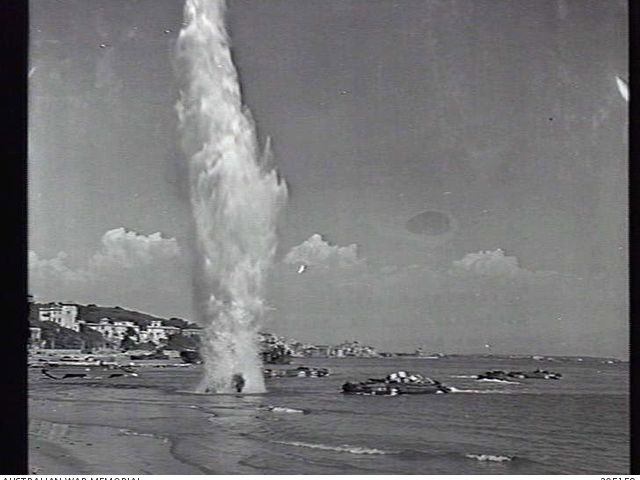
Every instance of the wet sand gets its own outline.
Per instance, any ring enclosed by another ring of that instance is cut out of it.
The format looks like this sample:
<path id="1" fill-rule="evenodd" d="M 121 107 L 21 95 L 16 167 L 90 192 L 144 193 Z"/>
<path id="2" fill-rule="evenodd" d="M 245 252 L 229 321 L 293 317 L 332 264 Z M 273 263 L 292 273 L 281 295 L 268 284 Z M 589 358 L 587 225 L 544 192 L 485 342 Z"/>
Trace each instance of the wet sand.
<path id="1" fill-rule="evenodd" d="M 203 474 L 202 470 L 182 462 L 173 456 L 171 441 L 167 438 L 138 432 L 124 428 L 92 424 L 63 423 L 51 420 L 51 416 L 55 415 L 61 418 L 73 416 L 74 401 L 62 402 L 50 399 L 39 399 L 31 402 L 29 425 L 29 473 L 42 475 L 67 474 Z"/>

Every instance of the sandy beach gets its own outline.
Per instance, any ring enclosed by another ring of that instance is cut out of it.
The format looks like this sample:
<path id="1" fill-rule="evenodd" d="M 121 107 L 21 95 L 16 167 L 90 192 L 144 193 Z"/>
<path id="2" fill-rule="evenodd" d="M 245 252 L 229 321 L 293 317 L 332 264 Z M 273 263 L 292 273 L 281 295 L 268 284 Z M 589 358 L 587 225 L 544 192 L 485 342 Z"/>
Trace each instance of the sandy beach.
<path id="1" fill-rule="evenodd" d="M 209 473 L 182 462 L 173 455 L 171 442 L 169 438 L 125 428 L 128 422 L 115 414 L 114 420 L 123 426 L 101 425 L 97 409 L 105 410 L 105 406 L 98 403 L 92 405 L 68 399 L 63 401 L 41 397 L 31 399 L 29 413 L 29 473 L 34 474 L 193 474 Z"/>
<path id="2" fill-rule="evenodd" d="M 166 474 L 203 474 L 201 470 L 183 463 L 172 456 L 169 440 L 129 432 L 123 429 L 116 429 L 100 426 L 86 426 L 55 423 L 39 420 L 31 420 L 29 436 L 29 471 L 33 474 Z"/>

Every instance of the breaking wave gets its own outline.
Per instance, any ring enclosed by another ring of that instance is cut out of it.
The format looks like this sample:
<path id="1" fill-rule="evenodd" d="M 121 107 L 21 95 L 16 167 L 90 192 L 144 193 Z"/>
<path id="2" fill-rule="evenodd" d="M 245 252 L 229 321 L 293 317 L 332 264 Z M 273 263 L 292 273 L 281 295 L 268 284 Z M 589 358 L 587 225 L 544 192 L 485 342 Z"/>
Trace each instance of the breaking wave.
<path id="1" fill-rule="evenodd" d="M 489 382 L 493 383 L 512 384 L 520 384 L 520 382 L 511 381 L 498 379 L 488 379 L 485 378 L 477 380 L 479 382 Z"/>
<path id="2" fill-rule="evenodd" d="M 150 433 L 145 433 L 132 430 L 124 428 L 120 428 L 118 434 L 124 436 L 135 436 L 152 438 L 160 440 L 164 443 L 168 443 L 169 439 L 161 435 Z"/>
<path id="3" fill-rule="evenodd" d="M 286 407 L 274 406 L 267 406 L 260 409 L 276 413 L 288 413 L 305 414 L 309 413 L 309 411 L 304 409 L 299 409 Z"/>
<path id="4" fill-rule="evenodd" d="M 484 462 L 488 461 L 491 462 L 497 462 L 499 463 L 512 461 L 515 458 L 512 456 L 499 455 L 479 454 L 465 454 L 465 457 L 471 459 Z"/>
<path id="5" fill-rule="evenodd" d="M 392 455 L 402 453 L 398 451 L 388 451 L 372 448 L 346 445 L 336 446 L 293 441 L 295 442 L 277 441 L 273 443 L 291 446 L 305 448 L 329 451 L 359 455 Z"/>
<path id="6" fill-rule="evenodd" d="M 504 390 L 488 390 L 466 389 L 459 389 L 455 387 L 450 387 L 450 393 L 468 393 L 491 394 L 507 394 L 511 392 Z"/>

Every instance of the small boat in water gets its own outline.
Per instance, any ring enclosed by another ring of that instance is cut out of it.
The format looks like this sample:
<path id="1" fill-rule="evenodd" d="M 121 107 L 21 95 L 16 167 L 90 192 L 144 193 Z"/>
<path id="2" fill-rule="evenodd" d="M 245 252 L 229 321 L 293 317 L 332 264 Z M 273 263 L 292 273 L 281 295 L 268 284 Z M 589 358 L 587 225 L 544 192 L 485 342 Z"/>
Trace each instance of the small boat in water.
<path id="1" fill-rule="evenodd" d="M 440 382 L 421 375 L 401 371 L 389 375 L 383 379 L 376 379 L 372 378 L 363 382 L 348 382 L 342 385 L 342 392 L 346 394 L 369 395 L 381 395 L 392 396 L 406 394 L 438 394 L 451 392 L 451 388 L 443 385 Z"/>
<path id="2" fill-rule="evenodd" d="M 559 379 L 563 376 L 560 373 L 552 372 L 545 370 L 537 369 L 533 372 L 528 372 L 524 373 L 524 378 L 541 379 Z"/>
<path id="3" fill-rule="evenodd" d="M 554 372 L 550 372 L 546 370 L 536 369 L 535 371 L 531 372 L 512 371 L 508 372 L 500 370 L 496 370 L 484 372 L 485 373 L 476 376 L 477 380 L 494 380 L 509 381 L 515 379 L 560 379 L 562 375 Z"/>
<path id="4" fill-rule="evenodd" d="M 301 366 L 294 369 L 273 369 L 267 368 L 263 370 L 265 377 L 277 378 L 288 377 L 312 377 L 314 378 L 328 376 L 331 372 L 325 368 L 314 368 Z"/>
<path id="5" fill-rule="evenodd" d="M 522 378 L 520 377 L 515 377 L 511 375 L 511 372 L 507 372 L 500 370 L 491 370 L 493 371 L 488 371 L 481 374 L 477 375 L 476 380 L 497 380 L 506 381 L 513 380 L 513 378 Z"/>

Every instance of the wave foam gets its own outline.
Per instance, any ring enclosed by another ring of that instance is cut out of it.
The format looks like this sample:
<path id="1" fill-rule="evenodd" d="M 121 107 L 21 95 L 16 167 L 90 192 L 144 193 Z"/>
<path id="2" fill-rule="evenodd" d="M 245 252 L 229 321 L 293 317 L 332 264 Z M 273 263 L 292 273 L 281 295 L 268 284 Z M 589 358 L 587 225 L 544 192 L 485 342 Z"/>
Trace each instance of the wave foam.
<path id="1" fill-rule="evenodd" d="M 477 380 L 479 382 L 489 382 L 493 383 L 512 384 L 520 384 L 520 382 L 511 381 L 498 379 L 488 379 L 485 378 Z"/>
<path id="2" fill-rule="evenodd" d="M 494 394 L 492 393 L 501 394 L 505 394 L 510 393 L 509 391 L 501 390 L 487 390 L 465 389 L 459 389 L 455 387 L 450 387 L 450 393 L 465 393 Z"/>
<path id="3" fill-rule="evenodd" d="M 139 432 L 123 428 L 119 430 L 119 434 L 125 436 L 135 436 L 153 438 L 164 441 L 162 442 L 166 444 L 169 440 L 166 437 L 159 435 L 151 433 L 147 433 Z"/>
<path id="4" fill-rule="evenodd" d="M 477 375 L 450 375 L 451 378 L 469 378 L 476 379 L 477 377 Z"/>
<path id="5" fill-rule="evenodd" d="M 273 443 L 291 446 L 306 448 L 329 451 L 333 451 L 343 453 L 347 453 L 359 455 L 384 455 L 397 454 L 401 452 L 388 451 L 372 448 L 346 445 L 338 446 L 334 446 L 322 444 L 317 444 L 302 442 L 293 442 L 277 441 Z"/>
<path id="6" fill-rule="evenodd" d="M 263 409 L 274 413 L 294 413 L 303 414 L 310 413 L 306 410 L 286 407 L 273 406 L 269 406 Z"/>
<path id="7" fill-rule="evenodd" d="M 510 456 L 499 455 L 479 454 L 465 454 L 466 458 L 482 461 L 499 462 L 499 463 L 512 461 L 514 457 Z"/>

